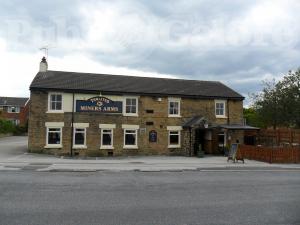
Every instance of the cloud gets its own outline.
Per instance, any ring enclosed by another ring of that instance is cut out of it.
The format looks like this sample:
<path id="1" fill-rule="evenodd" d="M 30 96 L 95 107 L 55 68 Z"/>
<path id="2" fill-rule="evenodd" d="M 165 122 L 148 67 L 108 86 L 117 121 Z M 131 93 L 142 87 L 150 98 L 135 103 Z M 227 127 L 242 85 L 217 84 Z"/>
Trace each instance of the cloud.
<path id="1" fill-rule="evenodd" d="M 18 85 L 18 93 L 27 93 L 27 87 L 36 71 L 41 55 L 38 50 L 42 45 L 49 45 L 49 63 L 50 69 L 105 73 L 116 73 L 138 75 L 177 77 L 189 79 L 212 80 L 219 80 L 243 94 L 260 91 L 262 79 L 279 79 L 289 70 L 299 67 L 300 49 L 300 17 L 299 13 L 300 3 L 296 0 L 256 0 L 250 1 L 236 0 L 229 3 L 215 0 L 185 0 L 156 2 L 143 0 L 139 1 L 131 0 L 122 1 L 118 0 L 109 1 L 103 0 L 72 1 L 71 5 L 69 1 L 54 0 L 50 2 L 28 1 L 24 4 L 17 0 L 0 2 L 0 39 L 1 59 L 6 59 L 5 72 L 15 79 L 22 74 L 27 78 L 20 78 L 27 86 Z M 13 66 L 16 60 L 22 65 L 22 72 Z M 14 94 L 7 89 L 1 93 Z"/>

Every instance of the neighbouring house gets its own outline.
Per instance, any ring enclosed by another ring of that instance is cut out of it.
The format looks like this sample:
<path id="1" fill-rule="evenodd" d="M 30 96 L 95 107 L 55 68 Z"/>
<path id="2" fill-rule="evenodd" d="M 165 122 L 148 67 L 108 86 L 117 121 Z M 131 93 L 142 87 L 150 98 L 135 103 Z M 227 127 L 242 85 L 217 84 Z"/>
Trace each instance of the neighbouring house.
<path id="1" fill-rule="evenodd" d="M 28 120 L 29 102 L 29 98 L 13 97 L 0 97 L 0 118 L 6 119 L 7 120 L 12 121 L 12 123 L 16 125 L 25 126 Z"/>
<path id="2" fill-rule="evenodd" d="M 43 58 L 40 64 L 40 69 L 30 85 L 31 99 L 29 118 L 29 141 L 28 146 L 30 152 L 40 152 L 61 155 L 106 156 L 137 155 L 179 155 L 194 156 L 199 149 L 211 154 L 221 154 L 225 145 L 235 142 L 244 143 L 244 131 L 256 129 L 243 124 L 243 96 L 220 82 L 176 79 L 157 78 L 101 74 L 55 71 L 48 70 L 47 60 Z"/>

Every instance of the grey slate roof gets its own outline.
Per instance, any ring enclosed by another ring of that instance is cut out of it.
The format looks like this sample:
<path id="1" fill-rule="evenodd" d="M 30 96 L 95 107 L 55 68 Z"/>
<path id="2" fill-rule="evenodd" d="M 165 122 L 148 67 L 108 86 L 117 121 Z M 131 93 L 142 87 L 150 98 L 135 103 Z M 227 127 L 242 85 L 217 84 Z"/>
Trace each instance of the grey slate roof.
<path id="1" fill-rule="evenodd" d="M 39 72 L 30 85 L 30 90 L 41 89 L 61 90 L 64 91 L 105 93 L 134 94 L 156 95 L 177 96 L 186 96 L 200 98 L 219 98 L 244 99 L 244 97 L 220 82 L 176 79 L 142 77 L 118 75 L 83 73 L 72 72 L 54 71 L 48 71 L 46 72 Z"/>
<path id="2" fill-rule="evenodd" d="M 185 128 L 190 128 L 200 126 L 202 126 L 200 125 L 204 126 L 204 124 L 206 121 L 205 117 L 199 116 L 195 116 L 193 117 L 188 120 L 182 125 L 184 129 Z"/>
<path id="3" fill-rule="evenodd" d="M 28 100 L 28 98 L 14 97 L 0 97 L 0 105 L 3 106 L 21 106 L 19 107 L 25 106 L 25 105 Z"/>

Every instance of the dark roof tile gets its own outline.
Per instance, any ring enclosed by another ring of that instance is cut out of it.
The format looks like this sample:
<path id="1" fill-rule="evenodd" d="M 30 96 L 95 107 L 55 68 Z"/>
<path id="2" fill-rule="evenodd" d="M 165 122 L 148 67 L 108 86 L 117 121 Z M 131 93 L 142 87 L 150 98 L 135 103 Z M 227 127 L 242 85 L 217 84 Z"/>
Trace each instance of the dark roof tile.
<path id="1" fill-rule="evenodd" d="M 21 106 L 19 107 L 25 106 L 25 105 L 28 100 L 28 98 L 14 97 L 0 97 L 0 105 L 5 106 Z"/>
<path id="2" fill-rule="evenodd" d="M 199 98 L 223 98 L 244 99 L 244 97 L 220 82 L 176 79 L 142 77 L 118 75 L 83 73 L 72 72 L 54 71 L 48 71 L 46 72 L 39 72 L 31 83 L 30 88 L 31 90 L 38 89 L 47 89 L 68 91 L 87 92 L 99 92 L 133 94 L 161 95 L 178 96 L 191 96 Z"/>

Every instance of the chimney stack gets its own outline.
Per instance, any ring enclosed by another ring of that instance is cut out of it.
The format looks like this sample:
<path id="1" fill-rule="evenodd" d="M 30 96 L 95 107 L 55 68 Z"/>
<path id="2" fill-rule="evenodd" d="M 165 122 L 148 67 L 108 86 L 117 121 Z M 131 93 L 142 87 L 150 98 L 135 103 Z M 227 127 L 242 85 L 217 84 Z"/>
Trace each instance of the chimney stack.
<path id="1" fill-rule="evenodd" d="M 40 63 L 39 72 L 46 72 L 48 69 L 48 65 L 47 61 L 45 57 L 43 57 Z"/>

